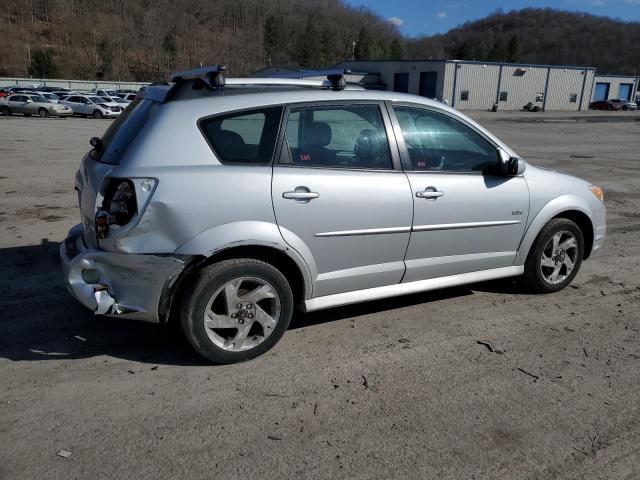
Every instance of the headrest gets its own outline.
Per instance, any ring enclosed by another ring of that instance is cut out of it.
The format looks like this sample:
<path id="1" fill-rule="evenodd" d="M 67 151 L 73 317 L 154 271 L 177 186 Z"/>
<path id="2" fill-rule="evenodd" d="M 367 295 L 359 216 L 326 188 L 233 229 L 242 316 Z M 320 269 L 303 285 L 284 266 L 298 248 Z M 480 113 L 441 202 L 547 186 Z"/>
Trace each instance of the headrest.
<path id="1" fill-rule="evenodd" d="M 386 146 L 386 138 L 384 133 L 373 129 L 364 129 L 357 136 L 354 146 L 354 154 L 357 156 L 371 161 L 380 159 L 383 154 L 388 153 Z"/>
<path id="2" fill-rule="evenodd" d="M 331 128 L 329 124 L 325 122 L 313 122 L 308 125 L 306 132 L 305 139 L 305 145 L 320 146 L 326 146 L 330 144 L 332 137 L 332 133 Z"/>
<path id="3" fill-rule="evenodd" d="M 238 145 L 243 145 L 245 144 L 244 140 L 241 135 L 236 132 L 228 130 L 220 130 L 214 134 L 214 138 L 220 143 L 225 146 L 231 146 L 235 144 Z"/>

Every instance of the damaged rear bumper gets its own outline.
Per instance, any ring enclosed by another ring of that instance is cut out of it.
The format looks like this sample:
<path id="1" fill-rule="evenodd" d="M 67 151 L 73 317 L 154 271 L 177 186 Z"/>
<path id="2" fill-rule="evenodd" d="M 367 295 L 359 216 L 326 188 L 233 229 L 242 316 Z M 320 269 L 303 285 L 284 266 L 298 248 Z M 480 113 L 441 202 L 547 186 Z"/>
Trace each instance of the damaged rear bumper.
<path id="1" fill-rule="evenodd" d="M 82 237 L 82 225 L 78 225 L 69 232 L 68 238 L 60 244 L 60 255 L 67 289 L 73 297 L 96 314 L 101 314 L 155 322 L 160 322 L 159 307 L 162 299 L 169 293 L 186 264 L 183 260 L 172 256 L 163 256 L 140 254 L 124 254 L 87 248 Z"/>

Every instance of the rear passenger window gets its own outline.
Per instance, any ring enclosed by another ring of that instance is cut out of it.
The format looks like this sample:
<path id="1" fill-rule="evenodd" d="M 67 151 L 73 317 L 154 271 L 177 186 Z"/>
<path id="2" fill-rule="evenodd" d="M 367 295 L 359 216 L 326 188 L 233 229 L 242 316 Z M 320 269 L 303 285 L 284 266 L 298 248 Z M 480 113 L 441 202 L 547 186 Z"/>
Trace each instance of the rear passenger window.
<path id="1" fill-rule="evenodd" d="M 272 160 L 282 112 L 282 107 L 272 107 L 258 110 L 247 111 L 202 119 L 199 123 L 200 129 L 222 163 L 257 164 L 269 164 Z"/>
<path id="2" fill-rule="evenodd" d="M 287 118 L 286 135 L 292 164 L 301 166 L 339 168 L 392 169 L 392 164 L 388 142 L 379 105 L 351 105 L 344 106 L 308 107 L 292 108 Z"/>
<path id="3" fill-rule="evenodd" d="M 411 163 L 409 168 L 415 170 L 456 171 L 456 172 L 489 171 L 498 166 L 498 153 L 496 148 L 479 134 L 465 124 L 446 115 L 429 110 L 419 108 L 396 106 L 394 108 L 405 142 Z"/>

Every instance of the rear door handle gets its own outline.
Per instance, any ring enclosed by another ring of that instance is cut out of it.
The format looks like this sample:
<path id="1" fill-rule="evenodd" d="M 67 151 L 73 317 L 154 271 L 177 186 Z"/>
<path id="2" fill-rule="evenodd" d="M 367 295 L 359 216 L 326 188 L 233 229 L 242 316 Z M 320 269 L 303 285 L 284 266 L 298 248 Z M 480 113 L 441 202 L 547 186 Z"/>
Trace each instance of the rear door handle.
<path id="1" fill-rule="evenodd" d="M 421 198 L 428 199 L 432 199 L 434 200 L 440 197 L 444 196 L 444 192 L 440 191 L 438 191 L 433 187 L 427 187 L 424 191 L 420 191 L 416 192 L 416 197 Z"/>
<path id="2" fill-rule="evenodd" d="M 302 186 L 297 186 L 294 191 L 284 192 L 282 195 L 284 199 L 291 199 L 301 203 L 307 203 L 313 199 L 319 198 L 319 193 L 315 192 L 311 192 L 309 188 Z"/>
<path id="3" fill-rule="evenodd" d="M 309 200 L 314 199 L 319 197 L 319 194 L 315 192 L 298 192 L 293 191 L 293 192 L 283 192 L 283 198 L 287 199 L 302 200 Z"/>

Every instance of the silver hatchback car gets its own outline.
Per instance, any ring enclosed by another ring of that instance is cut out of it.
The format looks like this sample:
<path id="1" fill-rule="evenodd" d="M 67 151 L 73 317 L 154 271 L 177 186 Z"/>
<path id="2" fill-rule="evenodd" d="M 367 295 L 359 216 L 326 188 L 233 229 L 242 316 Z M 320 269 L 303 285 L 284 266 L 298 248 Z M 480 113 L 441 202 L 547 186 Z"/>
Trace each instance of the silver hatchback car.
<path id="1" fill-rule="evenodd" d="M 171 83 L 147 86 L 100 138 L 94 138 L 75 178 L 83 222 L 72 229 L 60 248 L 68 290 L 82 304 L 99 314 L 163 323 L 179 318 L 190 344 L 203 356 L 218 364 L 242 361 L 266 352 L 285 334 L 295 307 L 310 311 L 475 282 L 520 276 L 528 289 L 543 293 L 559 291 L 571 282 L 584 260 L 602 245 L 606 230 L 603 190 L 579 178 L 530 166 L 506 145 L 471 119 L 440 103 L 411 95 L 346 87 L 342 74 L 329 75 L 326 81 L 271 79 L 224 79 L 223 68 L 211 67 L 175 74 Z"/>

